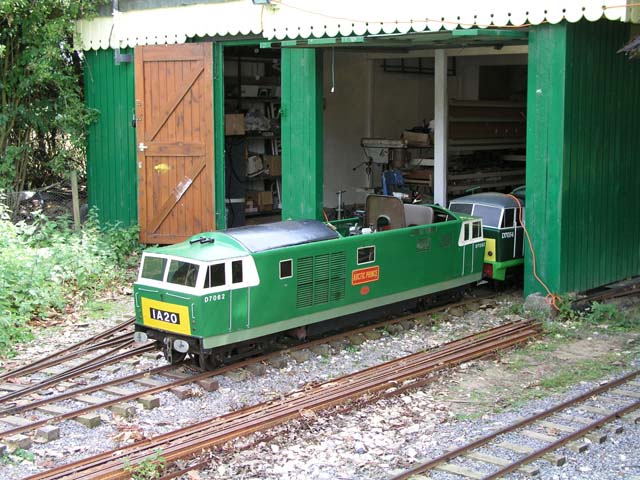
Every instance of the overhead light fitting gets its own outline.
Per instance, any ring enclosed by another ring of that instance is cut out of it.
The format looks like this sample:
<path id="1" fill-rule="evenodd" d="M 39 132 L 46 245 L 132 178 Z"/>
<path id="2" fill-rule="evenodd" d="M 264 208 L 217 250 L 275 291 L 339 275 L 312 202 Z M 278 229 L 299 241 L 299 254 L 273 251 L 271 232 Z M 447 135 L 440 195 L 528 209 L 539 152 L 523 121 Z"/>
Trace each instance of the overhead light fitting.
<path id="1" fill-rule="evenodd" d="M 267 5 L 271 4 L 271 0 L 252 0 L 252 3 L 255 5 Z"/>

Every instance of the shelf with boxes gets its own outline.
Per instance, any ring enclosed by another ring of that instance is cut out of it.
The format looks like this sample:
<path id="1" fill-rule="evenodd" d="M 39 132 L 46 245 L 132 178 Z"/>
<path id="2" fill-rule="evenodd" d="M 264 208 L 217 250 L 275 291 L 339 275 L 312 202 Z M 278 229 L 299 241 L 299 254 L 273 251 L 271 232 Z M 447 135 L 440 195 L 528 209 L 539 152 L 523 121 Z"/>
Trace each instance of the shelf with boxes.
<path id="1" fill-rule="evenodd" d="M 232 47 L 225 50 L 225 134 L 228 141 L 242 142 L 242 152 L 236 156 L 232 163 L 235 173 L 229 181 L 234 184 L 232 199 L 227 187 L 228 202 L 233 204 L 234 212 L 232 226 L 243 225 L 245 217 L 278 215 L 281 208 L 281 160 L 280 107 L 281 103 L 280 70 L 280 56 L 250 47 Z"/>

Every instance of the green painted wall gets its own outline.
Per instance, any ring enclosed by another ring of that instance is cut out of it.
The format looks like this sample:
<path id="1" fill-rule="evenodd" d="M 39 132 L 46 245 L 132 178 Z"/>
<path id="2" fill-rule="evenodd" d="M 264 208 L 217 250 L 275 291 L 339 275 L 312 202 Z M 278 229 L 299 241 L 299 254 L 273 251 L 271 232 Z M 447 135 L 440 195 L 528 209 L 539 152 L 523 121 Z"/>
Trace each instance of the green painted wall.
<path id="1" fill-rule="evenodd" d="M 135 136 L 135 131 L 131 123 L 134 111 L 134 63 L 114 65 L 114 50 L 85 51 L 85 64 L 84 68 L 86 105 L 99 111 L 98 120 L 88 128 L 87 157 L 87 186 L 89 206 L 99 208 L 99 219 L 105 223 L 129 225 L 137 224 L 137 182 Z M 120 52 L 133 54 L 133 50 L 123 50 Z"/>
<path id="2" fill-rule="evenodd" d="M 321 54 L 313 49 L 292 49 L 282 50 L 282 169 L 282 219 L 322 219 L 323 169 L 322 87 L 322 73 Z"/>
<path id="3" fill-rule="evenodd" d="M 213 73 L 214 83 L 213 88 L 214 110 L 213 114 L 214 136 L 214 182 L 215 194 L 214 198 L 215 204 L 215 226 L 216 230 L 225 229 L 227 225 L 226 204 L 225 165 L 224 106 L 224 59 L 223 44 L 218 42 L 213 44 Z"/>
<path id="4" fill-rule="evenodd" d="M 640 62 L 634 62 L 615 52 L 629 39 L 629 25 L 605 21 L 593 23 L 583 21 L 576 24 L 545 25 L 533 27 L 530 32 L 527 137 L 527 225 L 533 237 L 538 274 L 554 293 L 586 290 L 640 273 L 640 139 L 636 119 L 640 110 Z M 532 257 L 528 254 L 526 263 L 525 294 L 544 291 L 532 274 Z"/>

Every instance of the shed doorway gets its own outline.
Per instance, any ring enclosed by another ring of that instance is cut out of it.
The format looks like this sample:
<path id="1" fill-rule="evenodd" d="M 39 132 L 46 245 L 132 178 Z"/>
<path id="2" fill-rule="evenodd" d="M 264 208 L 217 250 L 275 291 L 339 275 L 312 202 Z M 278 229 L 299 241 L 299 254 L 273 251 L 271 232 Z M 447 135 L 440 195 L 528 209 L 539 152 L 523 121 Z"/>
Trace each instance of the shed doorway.
<path id="1" fill-rule="evenodd" d="M 281 220 L 282 198 L 281 127 L 280 123 L 281 101 L 281 59 L 279 50 L 264 50 L 255 45 L 224 47 L 224 89 L 226 222 L 228 228 L 252 224 L 275 222 Z"/>
<path id="2" fill-rule="evenodd" d="M 350 217 L 361 209 L 368 193 L 400 194 L 406 202 L 434 203 L 434 153 L 435 148 L 434 125 L 437 109 L 434 49 L 423 49 L 398 54 L 398 49 L 323 48 L 324 184 L 323 204 L 329 218 Z M 509 192 L 525 184 L 526 136 L 527 45 L 514 45 L 501 48 L 490 47 L 446 49 L 446 107 L 448 111 L 446 169 L 446 202 L 460 196 L 485 191 Z"/>

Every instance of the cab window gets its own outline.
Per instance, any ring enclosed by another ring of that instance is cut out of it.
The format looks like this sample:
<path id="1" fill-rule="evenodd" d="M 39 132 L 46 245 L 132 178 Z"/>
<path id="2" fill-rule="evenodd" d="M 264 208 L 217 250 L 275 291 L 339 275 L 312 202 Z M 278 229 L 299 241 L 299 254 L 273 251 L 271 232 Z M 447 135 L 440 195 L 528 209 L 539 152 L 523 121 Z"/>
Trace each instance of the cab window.
<path id="1" fill-rule="evenodd" d="M 232 283 L 234 284 L 243 282 L 243 273 L 242 260 L 232 261 Z"/>
<path id="2" fill-rule="evenodd" d="M 195 287 L 199 268 L 199 265 L 177 260 L 171 260 L 167 277 L 167 282 L 170 283 L 190 287 Z"/>
<path id="3" fill-rule="evenodd" d="M 166 258 L 157 257 L 149 256 L 145 256 L 144 259 L 141 274 L 140 273 L 141 278 L 152 280 L 161 281 L 164 279 L 164 274 L 167 262 Z"/>
<path id="4" fill-rule="evenodd" d="M 288 259 L 286 260 L 280 261 L 279 265 L 280 275 L 280 279 L 292 278 L 292 259 Z"/>
<path id="5" fill-rule="evenodd" d="M 226 285 L 225 264 L 220 262 L 219 264 L 209 265 L 207 269 L 204 288 L 211 288 Z"/>
<path id="6" fill-rule="evenodd" d="M 482 237 L 482 235 L 481 222 L 475 220 L 472 224 L 472 239 L 477 239 Z"/>
<path id="7" fill-rule="evenodd" d="M 484 226 L 488 226 L 498 228 L 500 223 L 501 208 L 483 205 L 475 205 L 473 210 L 472 215 L 482 218 Z"/>
<path id="8" fill-rule="evenodd" d="M 450 210 L 454 211 L 454 212 L 466 214 L 471 215 L 472 210 L 473 208 L 473 204 L 467 203 L 451 203 L 450 206 Z"/>
<path id="9" fill-rule="evenodd" d="M 460 246 L 468 244 L 475 243 L 483 239 L 482 229 L 482 225 L 481 221 L 474 221 L 464 222 L 462 225 L 459 241 Z"/>
<path id="10" fill-rule="evenodd" d="M 357 248 L 357 262 L 359 266 L 359 264 L 370 263 L 375 261 L 375 246 L 369 246 L 367 247 Z"/>
<path id="11" fill-rule="evenodd" d="M 514 226 L 515 210 L 510 208 L 504 210 L 501 226 L 501 228 L 511 228 Z"/>

